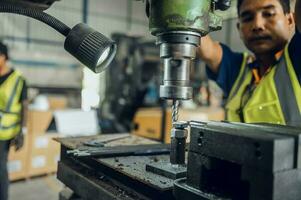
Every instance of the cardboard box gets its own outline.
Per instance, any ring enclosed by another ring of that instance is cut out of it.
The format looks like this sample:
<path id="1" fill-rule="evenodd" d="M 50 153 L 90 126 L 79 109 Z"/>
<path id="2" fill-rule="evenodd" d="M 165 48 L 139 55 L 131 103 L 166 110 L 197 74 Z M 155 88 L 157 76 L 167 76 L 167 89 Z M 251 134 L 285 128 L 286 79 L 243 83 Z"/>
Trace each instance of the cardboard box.
<path id="1" fill-rule="evenodd" d="M 161 130 L 162 116 L 162 112 L 160 108 L 144 108 L 139 110 L 136 114 L 134 118 L 134 125 L 135 127 L 132 133 L 140 136 L 152 139 L 159 140 L 161 139 Z M 179 113 L 179 121 L 206 121 L 210 120 L 219 121 L 224 120 L 225 114 L 223 108 L 217 107 L 200 107 L 196 109 L 184 109 L 180 108 Z M 168 109 L 166 113 L 166 123 L 164 141 L 166 143 L 170 143 L 170 133 L 172 126 L 172 116 L 171 109 Z M 189 142 L 189 137 L 188 140 Z"/>
<path id="2" fill-rule="evenodd" d="M 161 108 L 144 108 L 139 110 L 136 114 L 134 118 L 134 125 L 135 127 L 132 133 L 136 135 L 156 140 L 161 140 L 162 118 L 162 112 Z M 171 112 L 167 112 L 166 115 L 166 123 L 165 132 L 169 132 L 171 128 Z M 165 141 L 167 137 L 167 135 L 164 140 Z"/>
<path id="3" fill-rule="evenodd" d="M 35 135 L 44 134 L 47 130 L 53 118 L 53 114 L 52 111 L 39 111 L 29 110 L 27 116 L 27 125 L 28 133 L 29 135 L 33 134 Z"/>
<path id="4" fill-rule="evenodd" d="M 22 179 L 27 178 L 27 166 L 28 158 L 27 160 L 28 155 L 29 145 L 29 140 L 28 135 L 24 135 L 24 142 L 23 146 L 19 151 L 15 151 L 15 147 L 11 147 L 9 152 L 8 161 L 7 165 L 9 174 L 9 180 L 12 181 L 18 180 Z"/>
<path id="5" fill-rule="evenodd" d="M 53 139 L 59 137 L 59 135 L 57 134 L 51 134 L 49 142 L 49 146 L 50 148 L 49 153 L 47 159 L 47 161 L 49 173 L 52 173 L 57 172 L 58 162 L 60 159 L 60 143 L 59 143 Z"/>
<path id="6" fill-rule="evenodd" d="M 66 97 L 60 96 L 49 96 L 48 99 L 49 105 L 49 109 L 52 110 L 58 110 L 65 109 L 67 106 L 68 101 Z"/>
<path id="7" fill-rule="evenodd" d="M 28 175 L 29 177 L 41 175 L 49 173 L 56 172 L 57 167 L 57 158 L 60 154 L 60 145 L 54 141 L 53 140 L 54 137 L 58 137 L 58 134 L 48 134 L 46 133 L 42 135 L 32 135 L 32 138 L 29 152 L 28 161 Z"/>
<path id="8" fill-rule="evenodd" d="M 160 110 L 161 109 L 140 109 L 136 114 L 134 120 L 134 125 L 135 127 L 133 131 L 134 134 L 152 139 L 159 140 L 161 139 L 161 130 L 162 114 Z"/>

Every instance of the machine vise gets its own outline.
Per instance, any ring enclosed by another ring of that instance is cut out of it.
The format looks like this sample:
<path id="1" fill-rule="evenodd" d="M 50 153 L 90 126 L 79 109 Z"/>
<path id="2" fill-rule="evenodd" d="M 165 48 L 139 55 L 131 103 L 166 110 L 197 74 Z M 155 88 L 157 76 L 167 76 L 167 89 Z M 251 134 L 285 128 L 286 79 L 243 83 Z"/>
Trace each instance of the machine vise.
<path id="1" fill-rule="evenodd" d="M 301 130 L 294 128 L 284 126 L 272 125 L 268 125 L 214 122 L 205 123 L 197 122 L 191 122 L 191 133 L 190 146 L 188 155 L 187 178 L 176 180 L 174 187 L 174 194 L 176 199 L 205 200 L 219 199 L 224 200 L 228 199 L 235 200 L 296 200 L 301 199 L 301 164 L 301 154 L 300 150 L 301 144 Z"/>

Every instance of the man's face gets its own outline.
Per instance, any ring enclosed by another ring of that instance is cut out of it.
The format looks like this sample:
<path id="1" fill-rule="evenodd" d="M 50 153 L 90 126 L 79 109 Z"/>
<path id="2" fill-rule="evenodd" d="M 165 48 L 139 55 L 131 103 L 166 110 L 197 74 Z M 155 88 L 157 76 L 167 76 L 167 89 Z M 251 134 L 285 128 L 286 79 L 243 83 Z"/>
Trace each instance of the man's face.
<path id="1" fill-rule="evenodd" d="M 292 14 L 285 14 L 279 0 L 244 0 L 240 7 L 238 27 L 241 37 L 247 48 L 256 54 L 264 54 L 275 53 L 283 49 L 286 44 L 289 40 L 294 29 L 294 22 Z"/>

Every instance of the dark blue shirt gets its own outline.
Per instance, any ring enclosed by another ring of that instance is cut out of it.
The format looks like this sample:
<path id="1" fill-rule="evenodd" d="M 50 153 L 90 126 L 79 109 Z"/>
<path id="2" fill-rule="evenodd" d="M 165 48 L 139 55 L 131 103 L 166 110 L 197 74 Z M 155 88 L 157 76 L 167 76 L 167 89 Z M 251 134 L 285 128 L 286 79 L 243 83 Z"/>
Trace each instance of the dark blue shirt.
<path id="1" fill-rule="evenodd" d="M 228 97 L 229 94 L 239 74 L 239 73 L 243 59 L 243 53 L 234 52 L 227 46 L 222 44 L 223 54 L 222 60 L 219 69 L 218 73 L 212 72 L 207 66 L 207 74 L 209 78 L 215 80 L 219 86 L 220 86 L 224 93 L 225 97 Z M 290 42 L 288 51 L 294 68 L 298 79 L 301 86 L 301 35 L 298 30 Z"/>

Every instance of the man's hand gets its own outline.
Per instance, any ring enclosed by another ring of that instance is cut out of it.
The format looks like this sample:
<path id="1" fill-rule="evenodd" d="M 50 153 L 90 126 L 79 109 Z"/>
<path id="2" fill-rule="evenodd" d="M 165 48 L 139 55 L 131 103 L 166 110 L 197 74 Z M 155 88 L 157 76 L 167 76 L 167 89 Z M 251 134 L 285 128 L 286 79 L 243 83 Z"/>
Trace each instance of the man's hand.
<path id="1" fill-rule="evenodd" d="M 24 141 L 24 137 L 23 133 L 19 133 L 13 140 L 12 138 L 11 145 L 15 146 L 15 150 L 17 151 L 21 149 L 23 147 Z"/>

